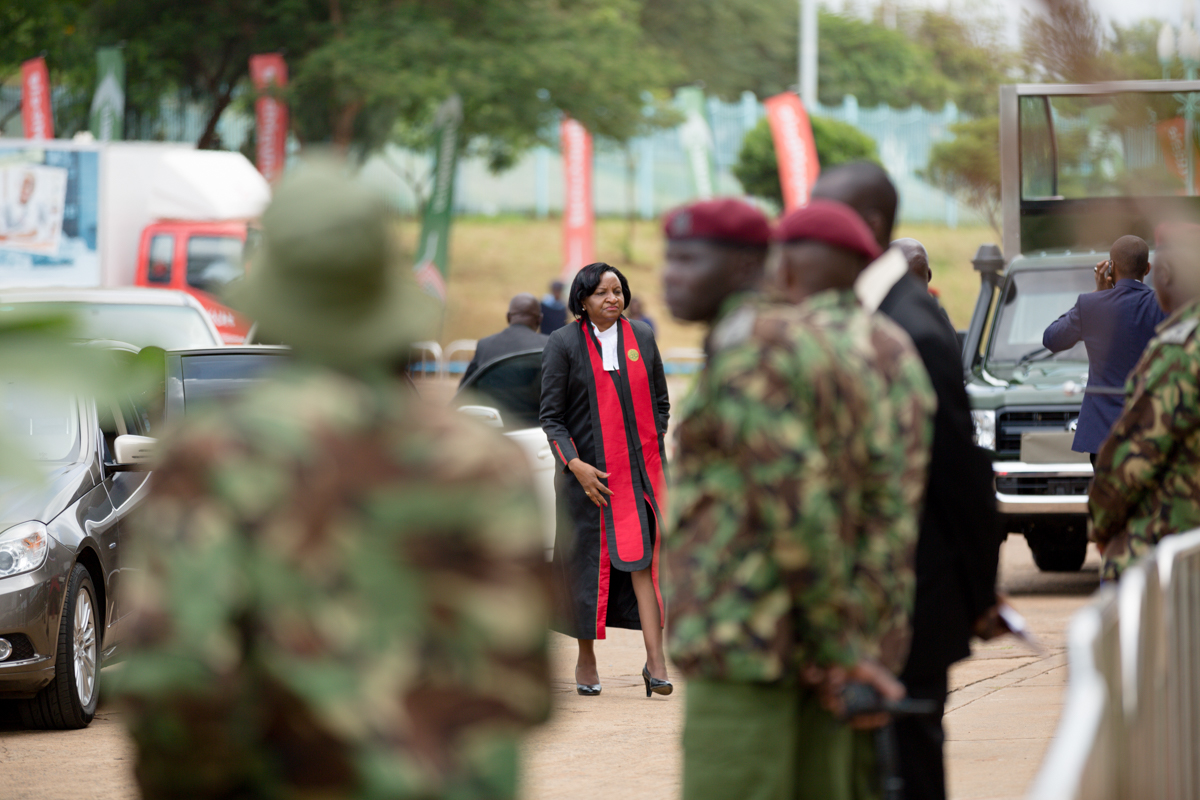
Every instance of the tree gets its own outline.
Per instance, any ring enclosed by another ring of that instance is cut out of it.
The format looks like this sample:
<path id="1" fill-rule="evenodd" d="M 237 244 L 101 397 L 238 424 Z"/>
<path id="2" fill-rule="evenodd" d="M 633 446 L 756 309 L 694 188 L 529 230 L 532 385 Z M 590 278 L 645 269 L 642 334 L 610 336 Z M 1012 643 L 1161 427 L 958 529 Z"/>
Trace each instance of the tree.
<path id="1" fill-rule="evenodd" d="M 969 22 L 948 12 L 927 9 L 902 17 L 901 24 L 914 43 L 928 55 L 938 73 L 946 77 L 947 91 L 945 99 L 951 100 L 964 112 L 973 116 L 996 114 L 998 105 L 998 86 L 1006 80 L 1008 72 L 1015 61 L 1014 55 L 1003 40 L 1003 24 L 1000 18 L 975 17 Z"/>
<path id="2" fill-rule="evenodd" d="M 768 120 L 764 118 L 745 135 L 733 172 L 746 194 L 773 202 L 779 209 L 784 206 L 774 143 Z M 873 139 L 850 124 L 824 117 L 810 117 L 819 163 L 822 169 L 853 161 L 865 160 L 879 162 L 877 150 Z"/>
<path id="3" fill-rule="evenodd" d="M 957 123 L 951 126 L 954 139 L 935 144 L 931 150 L 926 176 L 932 184 L 961 199 L 985 217 L 991 227 L 1000 235 L 1000 175 L 999 152 L 999 118 L 994 116 Z"/>
<path id="4" fill-rule="evenodd" d="M 641 24 L 648 37 L 678 65 L 681 84 L 702 84 L 707 93 L 732 101 L 747 89 L 760 97 L 776 94 L 796 85 L 798 3 L 794 0 L 644 0 L 641 15 Z"/>
<path id="5" fill-rule="evenodd" d="M 818 88 L 820 101 L 828 106 L 840 103 L 844 95 L 854 95 L 862 106 L 889 105 L 895 107 L 906 107 L 915 104 L 930 108 L 940 108 L 950 95 L 951 85 L 947 77 L 939 72 L 930 54 L 902 30 L 889 28 L 879 23 L 822 11 L 819 17 L 819 53 Z"/>
<path id="6" fill-rule="evenodd" d="M 669 66 L 644 36 L 638 21 L 640 3 L 635 0 L 445 0 L 437 3 L 364 0 L 333 20 L 330 37 L 296 62 L 289 94 L 295 132 L 304 142 L 326 142 L 367 153 L 396 135 L 406 142 L 420 141 L 437 106 L 451 94 L 459 94 L 463 104 L 462 140 L 487 157 L 494 168 L 503 168 L 552 126 L 560 110 L 583 123 L 595 135 L 623 142 L 654 121 L 646 116 L 646 90 L 666 85 Z"/>
<path id="7" fill-rule="evenodd" d="M 303 54 L 328 35 L 325 0 L 240 0 L 236 4 L 215 0 L 98 0 L 93 10 L 98 44 L 123 43 L 127 74 L 126 109 L 132 119 L 157 115 L 162 96 L 176 90 L 207 107 L 207 120 L 196 145 L 201 148 L 219 147 L 216 124 L 248 77 L 250 55 L 283 50 L 290 59 Z"/>
<path id="8" fill-rule="evenodd" d="M 69 136 L 87 124 L 87 110 L 90 103 L 90 89 L 95 79 L 95 52 L 90 20 L 85 0 L 6 0 L 0 4 L 0 83 L 13 79 L 17 74 L 23 61 L 45 53 L 51 81 L 70 92 L 64 103 L 61 99 L 55 104 L 55 129 L 58 136 Z M 0 119 L 0 130 L 20 111 L 19 103 Z"/>

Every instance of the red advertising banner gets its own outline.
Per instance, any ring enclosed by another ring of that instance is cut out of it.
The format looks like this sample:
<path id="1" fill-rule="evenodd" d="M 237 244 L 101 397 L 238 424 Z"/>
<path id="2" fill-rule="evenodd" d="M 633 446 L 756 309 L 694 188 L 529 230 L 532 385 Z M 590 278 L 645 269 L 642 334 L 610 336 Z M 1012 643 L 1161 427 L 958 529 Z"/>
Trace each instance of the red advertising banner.
<path id="1" fill-rule="evenodd" d="M 1180 183 L 1176 194 L 1186 194 L 1188 152 L 1185 144 L 1186 136 L 1186 124 L 1184 118 L 1175 118 L 1170 120 L 1159 122 L 1156 127 L 1167 168 L 1180 179 Z M 1196 188 L 1195 194 L 1200 194 L 1200 152 L 1193 141 L 1191 148 L 1191 158 L 1194 166 L 1193 181 Z"/>
<path id="2" fill-rule="evenodd" d="M 783 93 L 767 99 L 765 105 L 777 157 L 785 209 L 785 212 L 806 205 L 809 199 L 810 191 L 820 172 L 820 167 L 808 115 L 799 96 L 793 93 Z"/>
<path id="3" fill-rule="evenodd" d="M 44 58 L 38 57 L 24 62 L 21 67 L 22 83 L 22 117 L 25 139 L 53 139 L 54 134 L 48 71 Z"/>
<path id="4" fill-rule="evenodd" d="M 286 148 L 289 119 L 288 109 L 285 103 L 271 96 L 272 88 L 283 89 L 287 82 L 287 66 L 281 53 L 272 53 L 250 56 L 250 73 L 253 84 L 259 95 L 256 103 L 257 144 L 256 159 L 258 169 L 271 184 L 282 176 L 286 162 Z"/>
<path id="5" fill-rule="evenodd" d="M 592 139 L 588 131 L 577 121 L 564 117 L 560 130 L 561 146 L 564 160 L 565 194 L 563 215 L 564 225 L 564 262 L 562 277 L 568 283 L 579 269 L 594 261 L 594 220 L 592 190 Z"/>

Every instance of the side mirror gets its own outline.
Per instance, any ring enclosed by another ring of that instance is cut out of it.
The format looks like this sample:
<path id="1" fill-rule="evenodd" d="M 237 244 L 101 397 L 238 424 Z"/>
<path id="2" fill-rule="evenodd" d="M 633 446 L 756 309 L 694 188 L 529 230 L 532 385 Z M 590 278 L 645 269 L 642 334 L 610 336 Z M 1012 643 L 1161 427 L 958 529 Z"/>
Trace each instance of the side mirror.
<path id="1" fill-rule="evenodd" d="M 114 462 L 108 466 L 117 471 L 134 471 L 148 469 L 155 455 L 158 441 L 154 438 L 134 435 L 121 435 L 116 437 L 113 445 L 114 457 Z"/>
<path id="2" fill-rule="evenodd" d="M 473 405 L 459 407 L 460 412 L 476 419 L 486 425 L 497 428 L 504 428 L 504 423 L 499 410 L 489 407 Z"/>

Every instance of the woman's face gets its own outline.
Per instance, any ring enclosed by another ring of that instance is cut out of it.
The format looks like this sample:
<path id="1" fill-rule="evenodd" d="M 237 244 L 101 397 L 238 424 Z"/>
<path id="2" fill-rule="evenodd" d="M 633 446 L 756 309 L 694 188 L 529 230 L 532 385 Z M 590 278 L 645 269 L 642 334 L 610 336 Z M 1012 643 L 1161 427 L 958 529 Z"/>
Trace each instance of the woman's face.
<path id="1" fill-rule="evenodd" d="M 598 327 L 605 329 L 619 318 L 625 307 L 625 302 L 620 281 L 612 271 L 607 271 L 602 274 L 600 282 L 595 291 L 588 297 L 584 298 L 583 305 L 590 321 Z"/>

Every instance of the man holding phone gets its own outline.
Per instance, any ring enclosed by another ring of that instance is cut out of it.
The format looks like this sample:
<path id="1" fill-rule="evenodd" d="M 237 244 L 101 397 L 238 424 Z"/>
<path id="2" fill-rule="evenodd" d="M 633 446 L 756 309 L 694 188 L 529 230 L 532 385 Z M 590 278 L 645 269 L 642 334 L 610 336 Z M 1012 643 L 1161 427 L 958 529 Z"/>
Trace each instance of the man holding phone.
<path id="1" fill-rule="evenodd" d="M 1135 236 L 1123 236 L 1112 245 L 1109 260 L 1101 262 L 1095 268 L 1096 292 L 1080 295 L 1075 305 L 1047 328 L 1043 336 L 1043 345 L 1052 352 L 1063 352 L 1083 340 L 1088 355 L 1089 365 L 1088 388 L 1100 387 L 1120 389 L 1165 315 L 1158 303 L 1153 290 L 1142 282 L 1149 270 L 1149 248 L 1145 241 Z M 1097 453 L 1122 410 L 1123 398 L 1119 392 L 1110 394 L 1087 393 L 1084 397 L 1072 449 L 1077 452 L 1089 453 L 1094 466 Z"/>

